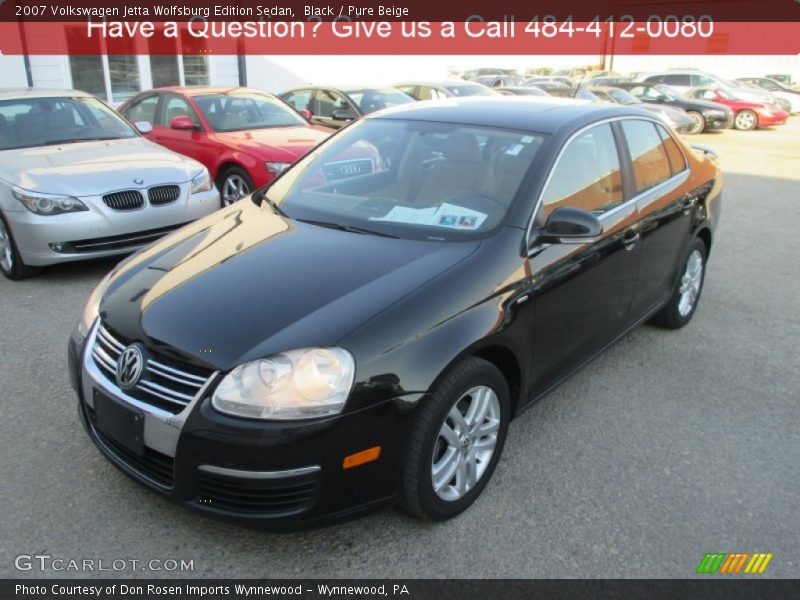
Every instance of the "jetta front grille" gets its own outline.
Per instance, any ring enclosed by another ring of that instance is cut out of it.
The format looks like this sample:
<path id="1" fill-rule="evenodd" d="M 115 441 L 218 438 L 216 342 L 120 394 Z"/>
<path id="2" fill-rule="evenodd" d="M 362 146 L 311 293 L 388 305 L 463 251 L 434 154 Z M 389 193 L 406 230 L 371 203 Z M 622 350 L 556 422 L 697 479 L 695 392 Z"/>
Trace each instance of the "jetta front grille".
<path id="1" fill-rule="evenodd" d="M 183 365 L 177 365 L 168 359 L 150 356 L 146 358 L 143 374 L 134 388 L 124 392 L 137 399 L 174 414 L 181 412 L 194 398 L 206 384 L 213 372 Z M 112 382 L 116 382 L 117 360 L 127 345 L 119 337 L 111 333 L 104 325 L 100 323 L 92 350 L 92 356 L 96 364 Z"/>
<path id="2" fill-rule="evenodd" d="M 180 187 L 176 185 L 166 185 L 162 186 L 156 186 L 148 189 L 148 198 L 151 205 L 156 206 L 162 206 L 170 204 L 176 201 L 180 195 Z"/>
<path id="3" fill-rule="evenodd" d="M 104 195 L 102 198 L 104 203 L 110 208 L 117 211 L 128 211 L 140 209 L 144 206 L 144 198 L 141 192 L 137 190 L 125 190 Z"/>

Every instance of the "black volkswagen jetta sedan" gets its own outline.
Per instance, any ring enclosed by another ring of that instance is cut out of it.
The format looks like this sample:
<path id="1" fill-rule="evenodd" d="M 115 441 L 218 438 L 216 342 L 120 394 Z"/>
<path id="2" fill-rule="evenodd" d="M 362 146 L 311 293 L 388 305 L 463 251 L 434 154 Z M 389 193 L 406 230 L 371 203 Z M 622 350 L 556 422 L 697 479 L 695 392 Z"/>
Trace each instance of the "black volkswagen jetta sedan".
<path id="1" fill-rule="evenodd" d="M 104 456 L 133 479 L 189 507 L 217 517 L 264 526 L 310 525 L 398 501 L 410 512 L 435 521 L 450 518 L 467 508 L 486 486 L 500 458 L 510 420 L 633 327 L 648 320 L 673 329 L 687 324 L 697 307 L 720 206 L 721 179 L 714 155 L 685 146 L 664 124 L 643 110 L 554 99 L 486 97 L 410 105 L 365 118 L 326 140 L 264 190 L 172 234 L 119 264 L 94 290 L 68 347 L 81 416 L 89 435 Z M 328 180 L 330 166 L 353 160 L 374 160 L 370 173 Z"/>

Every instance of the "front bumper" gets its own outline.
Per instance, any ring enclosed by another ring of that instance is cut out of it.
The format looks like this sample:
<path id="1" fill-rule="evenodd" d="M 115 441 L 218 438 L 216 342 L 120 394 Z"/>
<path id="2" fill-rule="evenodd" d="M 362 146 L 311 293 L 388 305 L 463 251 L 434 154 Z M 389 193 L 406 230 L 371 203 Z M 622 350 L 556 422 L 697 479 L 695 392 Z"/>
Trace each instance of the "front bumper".
<path id="1" fill-rule="evenodd" d="M 706 125 L 707 130 L 727 129 L 733 127 L 733 113 L 729 113 L 724 115 L 710 114 L 705 114 L 703 115 Z"/>
<path id="2" fill-rule="evenodd" d="M 75 332 L 69 342 L 70 377 L 78 394 L 80 415 L 87 433 L 106 458 L 134 480 L 187 507 L 213 517 L 241 524 L 276 529 L 314 526 L 392 503 L 399 487 L 400 463 L 413 413 L 403 402 L 385 401 L 356 412 L 322 420 L 278 423 L 234 418 L 219 414 L 211 407 L 210 394 L 222 375 L 215 373 L 191 403 L 178 414 L 169 413 L 126 396 L 97 366 L 88 349 L 94 341 L 96 327 L 84 342 Z M 115 398 L 143 412 L 144 453 L 136 454 L 99 429 L 94 408 L 97 393 Z M 376 446 L 382 447 L 379 459 L 355 468 L 343 469 L 343 457 Z"/>
<path id="3" fill-rule="evenodd" d="M 188 194 L 188 184 L 182 184 L 181 198 L 173 204 L 157 207 L 147 205 L 144 209 L 127 212 L 115 212 L 104 206 L 101 198 L 80 198 L 90 210 L 60 215 L 42 216 L 31 212 L 22 207 L 17 211 L 9 211 L 5 213 L 24 263 L 33 267 L 130 253 L 146 245 L 171 230 L 212 213 L 219 208 L 219 194 L 215 188 L 198 194 Z M 60 249 L 55 249 L 51 244 L 61 244 Z"/>

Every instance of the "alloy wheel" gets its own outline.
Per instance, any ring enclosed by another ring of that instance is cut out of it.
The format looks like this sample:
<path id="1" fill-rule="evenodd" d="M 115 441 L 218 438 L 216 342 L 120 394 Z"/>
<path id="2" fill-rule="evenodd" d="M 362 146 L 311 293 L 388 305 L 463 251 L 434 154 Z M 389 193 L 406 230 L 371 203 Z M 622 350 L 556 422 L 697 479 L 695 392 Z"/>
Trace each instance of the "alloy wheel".
<path id="1" fill-rule="evenodd" d="M 444 420 L 434 446 L 431 468 L 431 475 L 434 492 L 443 500 L 452 502 L 463 498 L 478 482 L 486 471 L 496 447 L 500 426 L 501 412 L 499 399 L 494 390 L 485 386 L 477 386 L 464 393 L 453 405 Z"/>
<path id="2" fill-rule="evenodd" d="M 12 245 L 10 234 L 6 228 L 5 223 L 0 219 L 0 264 L 4 271 L 8 272 L 12 271 L 14 264 Z"/>
<path id="3" fill-rule="evenodd" d="M 737 128 L 744 130 L 749 130 L 754 128 L 756 124 L 756 118 L 754 114 L 748 111 L 743 111 L 736 115 L 735 123 Z"/>
<path id="4" fill-rule="evenodd" d="M 222 198 L 225 206 L 228 206 L 239 200 L 251 192 L 249 184 L 239 174 L 231 174 L 226 177 L 223 183 L 222 190 Z"/>
<path id="5" fill-rule="evenodd" d="M 693 309 L 701 288 L 704 267 L 702 254 L 698 250 L 694 250 L 687 260 L 686 267 L 681 282 L 679 290 L 680 298 L 678 305 L 679 314 L 684 317 L 690 314 Z"/>
<path id="6" fill-rule="evenodd" d="M 703 116 L 699 112 L 693 111 L 689 111 L 689 115 L 694 123 L 692 128 L 689 133 L 695 134 L 698 133 L 702 133 L 705 127 L 705 122 Z"/>

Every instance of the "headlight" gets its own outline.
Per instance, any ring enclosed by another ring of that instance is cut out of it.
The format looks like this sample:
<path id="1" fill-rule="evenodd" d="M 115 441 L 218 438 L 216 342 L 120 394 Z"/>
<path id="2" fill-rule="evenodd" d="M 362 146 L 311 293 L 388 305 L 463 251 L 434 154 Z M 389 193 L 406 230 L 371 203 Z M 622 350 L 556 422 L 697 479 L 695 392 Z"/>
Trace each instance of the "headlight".
<path id="1" fill-rule="evenodd" d="M 343 408 L 353 382 L 355 370 L 354 360 L 350 353 L 340 348 L 309 348 L 290 351 L 240 365 L 228 374 L 218 386 L 212 398 L 212 406 L 221 413 L 248 418 L 282 420 L 304 419 L 339 414 Z"/>
<path id="2" fill-rule="evenodd" d="M 212 181 L 208 169 L 203 166 L 203 170 L 194 177 L 191 182 L 191 193 L 193 194 L 208 191 L 212 189 Z"/>
<path id="3" fill-rule="evenodd" d="M 78 331 L 82 337 L 86 337 L 89 331 L 97 318 L 99 314 L 99 307 L 100 301 L 107 288 L 113 272 L 112 271 L 97 285 L 90 295 L 85 306 L 81 319 L 78 325 Z"/>
<path id="4" fill-rule="evenodd" d="M 268 161 L 264 163 L 268 172 L 272 174 L 279 175 L 289 167 L 293 163 Z"/>
<path id="5" fill-rule="evenodd" d="M 27 209 L 36 214 L 41 215 L 54 215 L 74 212 L 87 211 L 87 207 L 79 200 L 75 197 L 49 194 L 28 191 L 14 187 L 11 194 L 24 205 Z"/>

